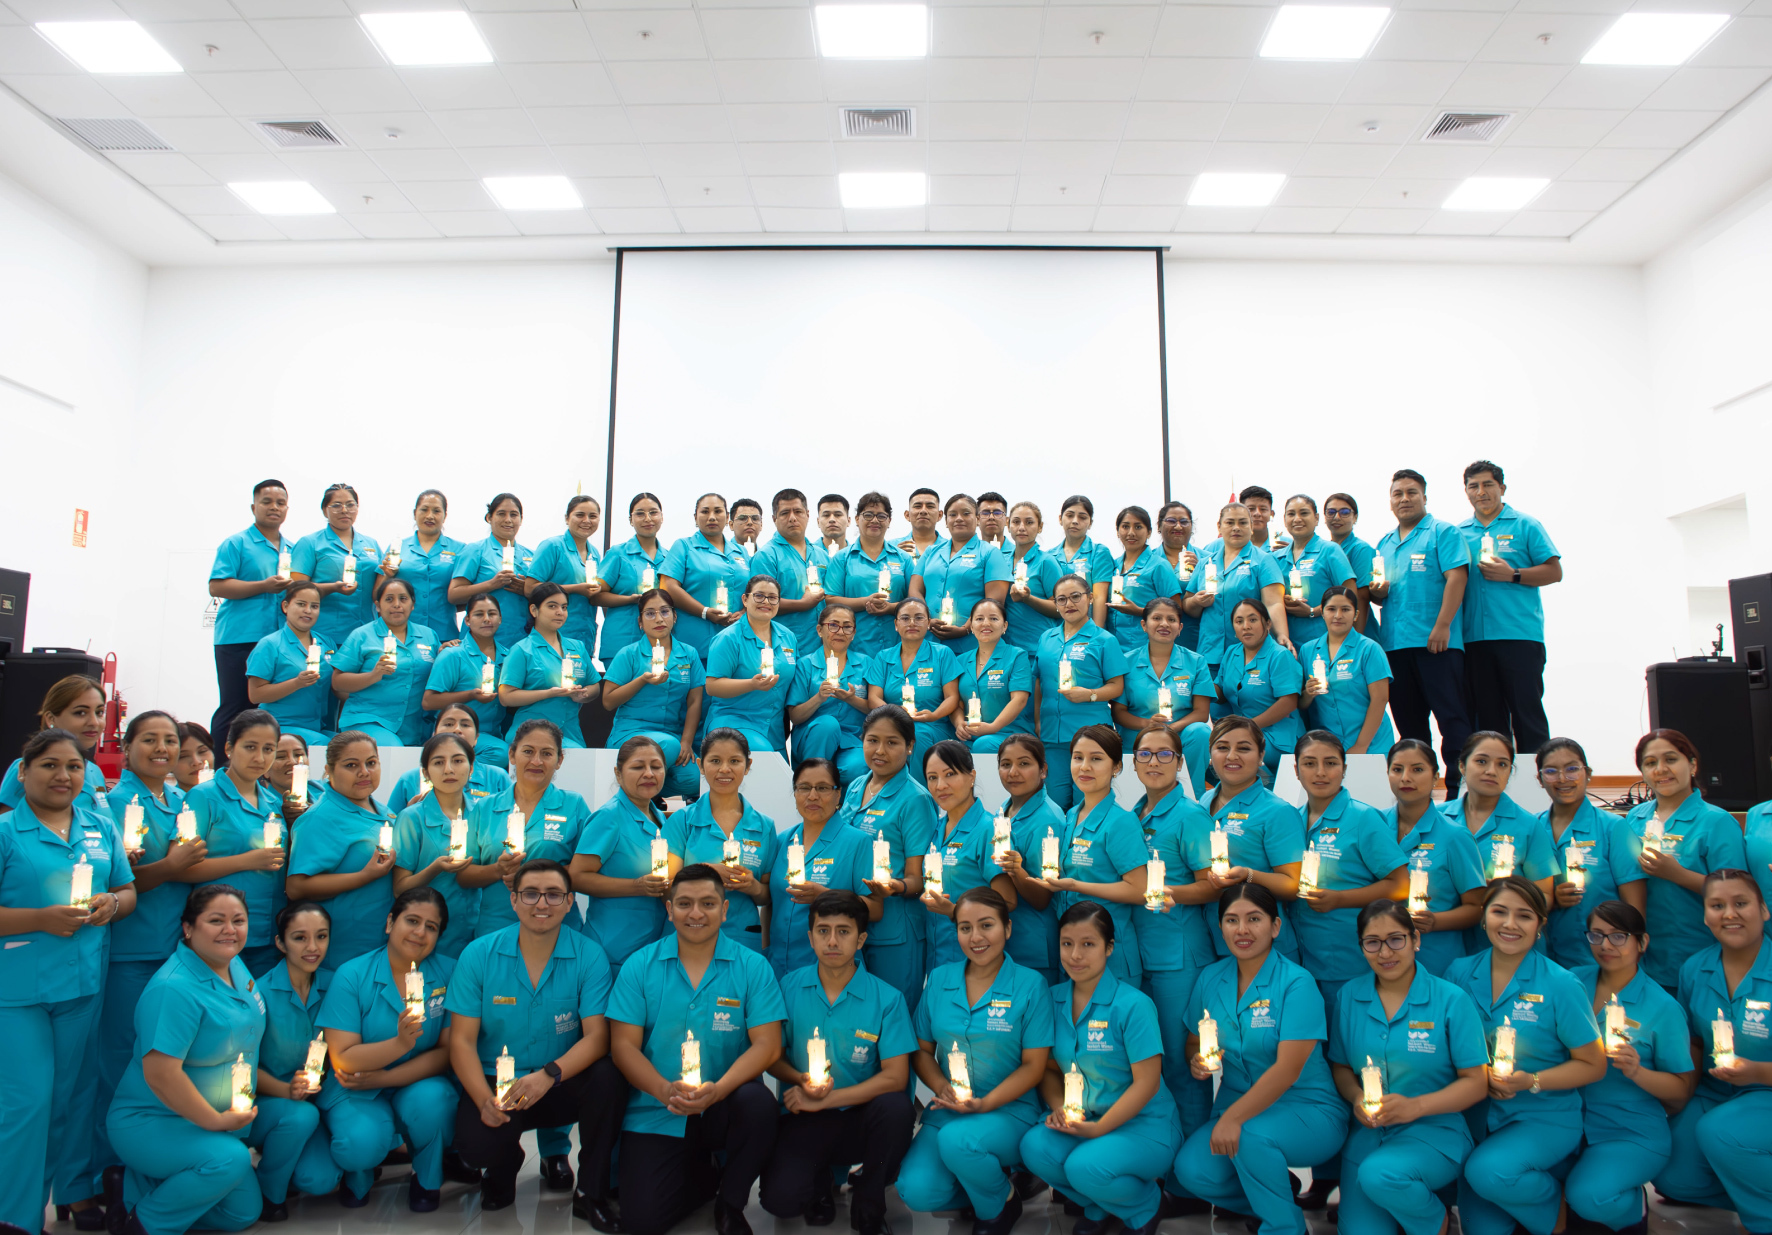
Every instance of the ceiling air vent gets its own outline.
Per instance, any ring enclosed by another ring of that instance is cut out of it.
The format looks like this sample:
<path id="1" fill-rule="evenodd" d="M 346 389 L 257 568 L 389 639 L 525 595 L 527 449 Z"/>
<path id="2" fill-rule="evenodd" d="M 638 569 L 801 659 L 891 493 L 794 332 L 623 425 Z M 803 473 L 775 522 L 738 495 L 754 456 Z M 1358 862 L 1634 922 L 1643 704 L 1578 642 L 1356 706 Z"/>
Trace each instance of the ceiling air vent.
<path id="1" fill-rule="evenodd" d="M 843 131 L 845 138 L 876 138 L 911 137 L 915 135 L 915 110 L 911 108 L 843 108 L 841 112 Z"/>
<path id="2" fill-rule="evenodd" d="M 132 119 L 106 119 L 77 118 L 57 120 L 61 125 L 90 146 L 101 151 L 172 151 L 172 146 L 139 121 Z"/>
<path id="3" fill-rule="evenodd" d="M 1441 114 L 1421 140 L 1433 142 L 1485 143 L 1493 139 L 1512 117 L 1512 113 L 1471 113 L 1447 112 Z"/>
<path id="4" fill-rule="evenodd" d="M 338 147 L 344 144 L 324 123 L 316 120 L 292 120 L 288 121 L 256 122 L 257 126 L 274 145 L 284 148 Z"/>

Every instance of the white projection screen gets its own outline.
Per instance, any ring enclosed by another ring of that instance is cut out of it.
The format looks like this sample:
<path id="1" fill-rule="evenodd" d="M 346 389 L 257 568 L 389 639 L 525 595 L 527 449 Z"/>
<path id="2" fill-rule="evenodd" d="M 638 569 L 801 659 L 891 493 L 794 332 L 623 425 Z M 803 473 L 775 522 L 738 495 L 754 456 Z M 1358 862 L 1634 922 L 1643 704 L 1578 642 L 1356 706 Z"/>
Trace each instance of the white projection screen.
<path id="1" fill-rule="evenodd" d="M 707 490 L 768 503 L 779 488 L 801 488 L 814 503 L 825 492 L 884 491 L 901 517 L 911 488 L 928 486 L 946 495 L 991 490 L 1040 505 L 1045 521 L 1042 544 L 1057 542 L 1059 502 L 1080 491 L 1096 504 L 1095 538 L 1113 548 L 1113 514 L 1132 503 L 1154 512 L 1165 496 L 1158 259 L 1151 250 L 760 249 L 628 251 L 621 255 L 608 526 L 615 542 L 627 537 L 627 504 L 636 491 L 656 492 L 664 505 L 666 541 L 693 532 L 692 503 Z"/>

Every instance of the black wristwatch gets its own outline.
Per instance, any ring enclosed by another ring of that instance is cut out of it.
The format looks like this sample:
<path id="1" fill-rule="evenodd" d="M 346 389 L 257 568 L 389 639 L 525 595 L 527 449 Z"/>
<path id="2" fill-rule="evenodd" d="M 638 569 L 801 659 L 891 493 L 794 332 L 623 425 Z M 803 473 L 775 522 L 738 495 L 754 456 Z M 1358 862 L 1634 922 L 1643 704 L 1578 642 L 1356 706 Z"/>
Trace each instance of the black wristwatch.
<path id="1" fill-rule="evenodd" d="M 1522 580 L 1521 570 L 1515 569 L 1512 575 L 1512 582 L 1516 584 L 1520 584 Z"/>
<path id="2" fill-rule="evenodd" d="M 560 1068 L 557 1062 L 550 1061 L 544 1065 L 542 1070 L 551 1077 L 555 1086 L 557 1086 L 563 1082 L 563 1076 Z"/>

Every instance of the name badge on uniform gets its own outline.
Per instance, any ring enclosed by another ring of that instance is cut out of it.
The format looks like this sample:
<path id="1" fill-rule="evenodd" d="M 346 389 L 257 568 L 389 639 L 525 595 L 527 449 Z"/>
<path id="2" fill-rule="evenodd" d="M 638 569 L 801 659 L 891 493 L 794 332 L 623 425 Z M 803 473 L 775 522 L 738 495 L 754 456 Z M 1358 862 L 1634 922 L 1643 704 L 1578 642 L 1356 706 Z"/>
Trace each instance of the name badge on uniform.
<path id="1" fill-rule="evenodd" d="M 1106 1020 L 1090 1020 L 1088 1023 L 1088 1028 L 1093 1029 L 1105 1029 L 1110 1027 L 1110 1022 Z"/>
<path id="2" fill-rule="evenodd" d="M 724 1007 L 738 1007 L 742 1006 L 741 1000 L 735 998 L 721 997 L 717 997 L 716 1002 L 717 1006 Z"/>
<path id="3" fill-rule="evenodd" d="M 494 996 L 492 1001 L 495 1006 L 514 1006 L 518 1003 L 515 996 Z"/>
<path id="4" fill-rule="evenodd" d="M 860 1029 L 854 1031 L 855 1037 L 859 1038 L 871 1043 L 878 1042 L 878 1035 Z"/>

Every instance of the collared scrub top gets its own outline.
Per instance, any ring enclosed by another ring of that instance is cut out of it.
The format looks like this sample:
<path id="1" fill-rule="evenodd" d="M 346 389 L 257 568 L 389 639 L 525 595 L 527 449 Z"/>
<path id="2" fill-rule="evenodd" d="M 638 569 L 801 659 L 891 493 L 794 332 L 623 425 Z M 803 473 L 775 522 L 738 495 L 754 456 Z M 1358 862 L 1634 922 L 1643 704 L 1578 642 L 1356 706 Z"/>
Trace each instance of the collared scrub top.
<path id="1" fill-rule="evenodd" d="M 330 729 L 328 722 L 334 700 L 331 689 L 332 659 L 336 649 L 319 635 L 310 636 L 321 649 L 318 681 L 280 699 L 260 705 L 277 719 L 280 725 L 323 733 Z M 246 674 L 273 685 L 296 678 L 307 669 L 307 649 L 289 626 L 285 624 L 258 641 L 248 659 Z"/>
<path id="2" fill-rule="evenodd" d="M 1212 1110 L 1217 1116 L 1249 1090 L 1275 1063 L 1281 1041 L 1313 1041 L 1314 1046 L 1298 1079 L 1275 1104 L 1302 1102 L 1343 1110 L 1343 1102 L 1335 1086 L 1321 1046 L 1329 1037 L 1328 1020 L 1323 999 L 1310 973 L 1272 949 L 1242 995 L 1238 995 L 1238 962 L 1233 957 L 1216 961 L 1202 973 L 1189 1000 L 1186 1021 L 1195 1031 L 1207 1009 L 1217 1023 L 1223 1058 L 1223 1075 Z"/>
<path id="3" fill-rule="evenodd" d="M 0 904 L 9 909 L 37 909 L 70 904 L 72 872 L 82 858 L 92 867 L 92 890 L 95 895 L 134 882 L 122 840 L 108 813 L 75 806 L 66 842 L 39 820 L 26 803 L 0 817 Z M 103 988 L 111 926 L 83 926 L 65 939 L 42 931 L 20 932 L 0 939 L 0 1007 L 25 1007 L 95 995 Z"/>
<path id="4" fill-rule="evenodd" d="M 964 963 L 943 964 L 930 973 L 923 995 L 912 1017 L 918 1041 L 934 1043 L 934 1057 L 946 1076 L 950 1051 L 965 1051 L 974 1096 L 988 1095 L 1021 1065 L 1023 1050 L 1051 1048 L 1056 1038 L 1049 987 L 1037 972 L 1019 965 L 1006 953 L 991 985 L 975 1003 L 967 999 Z M 1031 1124 L 1038 1118 L 1037 1088 L 1023 1094 L 999 1109 Z M 925 1128 L 937 1128 L 961 1116 L 954 1111 L 930 1109 L 922 1115 Z"/>
<path id="5" fill-rule="evenodd" d="M 462 549 L 457 555 L 453 577 L 474 584 L 486 582 L 501 573 L 504 544 L 495 537 L 489 536 Z M 500 647 L 509 648 L 524 636 L 530 617 L 527 600 L 516 593 L 501 588 L 492 593 L 501 611 L 501 623 L 494 637 Z M 534 551 L 513 541 L 513 572 L 518 578 L 531 577 L 534 565 Z"/>
<path id="6" fill-rule="evenodd" d="M 1426 647 L 1441 607 L 1448 571 L 1470 565 L 1464 538 L 1455 526 L 1427 514 L 1406 536 L 1393 529 L 1380 539 L 1375 551 L 1383 558 L 1390 591 L 1386 600 L 1375 603 L 1382 609 L 1384 622 L 1379 636 L 1386 651 Z M 1449 649 L 1464 649 L 1462 608 L 1453 612 L 1449 628 Z"/>
<path id="7" fill-rule="evenodd" d="M 519 949 L 521 926 L 513 924 L 472 942 L 462 954 L 449 981 L 444 1006 L 451 1014 L 481 1019 L 475 1047 L 486 1074 L 495 1074 L 499 1054 L 508 1048 L 519 1076 L 534 1072 L 568 1052 L 583 1037 L 582 1020 L 605 1014 L 613 979 L 608 959 L 599 945 L 571 928 L 561 929 L 538 983 L 531 984 L 527 963 Z"/>
<path id="8" fill-rule="evenodd" d="M 1662 878 L 1647 878 L 1647 920 L 1654 945 L 1643 962 L 1650 976 L 1667 987 L 1677 984 L 1681 960 L 1715 942 L 1703 921 L 1702 897 Z M 1703 873 L 1725 868 L 1742 869 L 1747 863 L 1742 830 L 1730 814 L 1706 802 L 1694 791 L 1664 824 L 1665 850 L 1687 870 Z M 1652 799 L 1633 808 L 1624 818 L 1632 860 L 1640 856 L 1645 823 L 1654 813 L 1657 803 Z"/>
<path id="9" fill-rule="evenodd" d="M 1470 573 L 1463 604 L 1464 635 L 1467 642 L 1486 640 L 1520 640 L 1544 643 L 1543 588 L 1505 581 L 1489 581 L 1479 571 L 1483 535 L 1491 536 L 1495 555 L 1513 569 L 1531 568 L 1561 556 L 1541 522 L 1504 504 L 1494 520 L 1485 528 L 1474 514 L 1458 526 L 1468 546 Z"/>
<path id="10" fill-rule="evenodd" d="M 793 970 L 780 981 L 786 1012 L 784 1057 L 793 1068 L 807 1072 L 807 1044 L 815 1031 L 825 1041 L 827 1060 L 835 1088 L 845 1088 L 860 1084 L 879 1074 L 883 1061 L 911 1054 L 917 1049 L 916 1037 L 900 991 L 858 966 L 834 1003 L 826 995 L 816 963 Z"/>
<path id="11" fill-rule="evenodd" d="M 273 545 L 254 524 L 222 541 L 218 546 L 209 580 L 234 579 L 246 582 L 260 582 L 277 575 L 279 545 Z M 276 630 L 281 620 L 279 606 L 283 593 L 269 592 L 241 599 L 221 599 L 214 623 L 214 644 L 228 644 L 253 643 Z M 280 536 L 281 547 L 290 549 L 293 569 L 294 542 Z"/>

